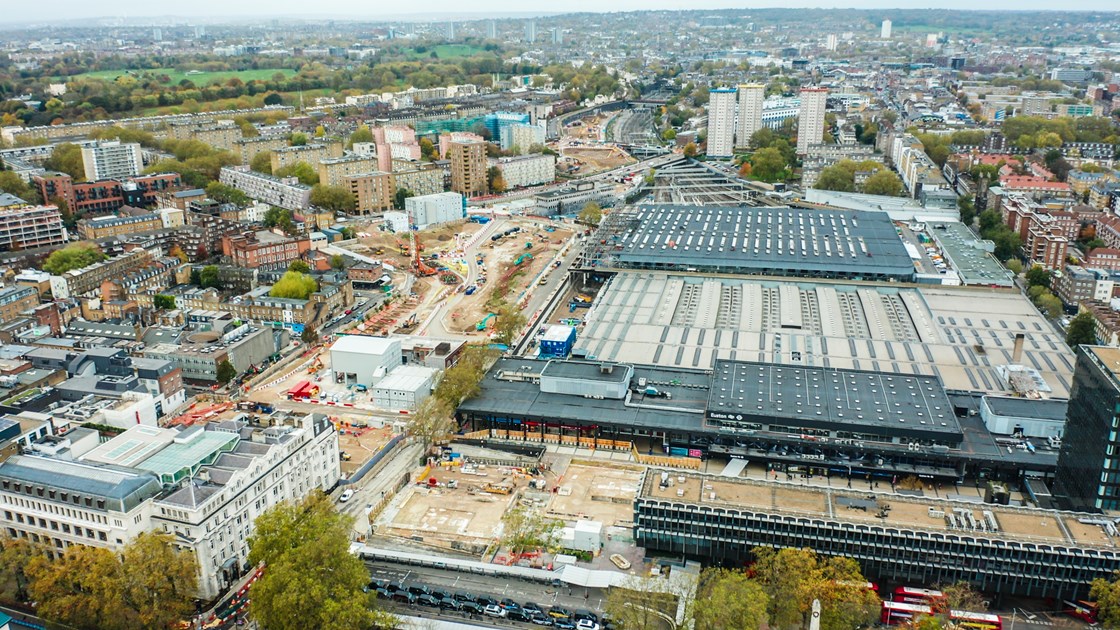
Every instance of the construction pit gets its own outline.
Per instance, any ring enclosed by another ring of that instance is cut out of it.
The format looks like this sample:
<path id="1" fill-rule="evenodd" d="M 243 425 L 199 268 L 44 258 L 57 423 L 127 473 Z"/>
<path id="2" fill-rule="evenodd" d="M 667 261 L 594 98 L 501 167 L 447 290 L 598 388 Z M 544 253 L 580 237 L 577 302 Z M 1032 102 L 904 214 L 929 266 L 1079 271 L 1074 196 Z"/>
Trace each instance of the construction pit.
<path id="1" fill-rule="evenodd" d="M 603 146 L 584 146 L 566 147 L 561 149 L 561 156 L 557 163 L 557 169 L 560 173 L 576 177 L 584 177 L 635 163 L 638 161 L 620 148 L 610 145 Z"/>
<path id="2" fill-rule="evenodd" d="M 386 445 L 397 434 L 393 427 L 387 424 L 383 426 L 373 426 L 384 422 L 379 419 L 374 419 L 353 415 L 342 415 L 334 422 L 339 429 L 339 447 L 342 454 L 341 468 L 344 478 L 352 475 Z"/>
<path id="3" fill-rule="evenodd" d="M 575 460 L 569 465 L 560 478 L 546 510 L 548 516 L 567 521 L 588 520 L 601 522 L 606 527 L 631 527 L 633 520 L 633 503 L 638 494 L 643 467 L 637 466 Z"/>

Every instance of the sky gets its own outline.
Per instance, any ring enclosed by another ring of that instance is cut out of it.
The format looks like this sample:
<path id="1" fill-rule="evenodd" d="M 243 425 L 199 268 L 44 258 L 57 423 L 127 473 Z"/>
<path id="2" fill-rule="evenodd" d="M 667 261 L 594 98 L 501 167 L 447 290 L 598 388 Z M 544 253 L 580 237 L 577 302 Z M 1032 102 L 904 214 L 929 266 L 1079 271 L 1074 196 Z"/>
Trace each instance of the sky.
<path id="1" fill-rule="evenodd" d="M 193 17 L 208 22 L 227 17 L 265 16 L 272 17 L 295 16 L 345 18 L 389 18 L 407 14 L 414 19 L 420 17 L 416 4 L 386 0 L 193 0 L 187 3 L 172 3 L 147 0 L 52 0 L 45 2 L 30 2 L 15 0 L 0 0 L 0 4 L 6 5 L 0 13 L 0 23 L 105 17 L 137 18 L 175 15 L 189 20 Z M 567 0 L 541 8 L 550 13 L 596 11 L 626 11 L 646 9 L 745 9 L 771 7 L 796 8 L 807 7 L 876 9 L 907 8 L 1010 10 L 1119 10 L 1120 4 L 1115 0 L 990 0 L 980 3 L 972 0 L 584 0 Z M 453 14 L 468 17 L 470 13 L 502 14 L 511 13 L 523 15 L 534 6 L 520 0 L 427 0 L 422 4 L 424 13 L 443 16 Z"/>

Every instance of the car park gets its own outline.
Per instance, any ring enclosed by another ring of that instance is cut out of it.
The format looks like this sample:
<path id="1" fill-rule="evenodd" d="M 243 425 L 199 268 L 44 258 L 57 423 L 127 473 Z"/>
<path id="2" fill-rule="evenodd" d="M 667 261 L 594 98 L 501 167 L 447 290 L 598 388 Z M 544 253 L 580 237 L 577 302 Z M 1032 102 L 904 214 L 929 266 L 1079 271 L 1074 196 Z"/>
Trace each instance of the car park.
<path id="1" fill-rule="evenodd" d="M 555 619 L 568 619 L 571 615 L 570 611 L 562 607 L 554 606 L 549 609 L 547 614 Z"/>
<path id="2" fill-rule="evenodd" d="M 539 605 L 533 602 L 527 602 L 521 605 L 521 609 L 533 615 L 543 615 L 544 611 Z"/>
<path id="3" fill-rule="evenodd" d="M 533 617 L 529 620 L 532 624 L 540 626 L 553 626 L 553 619 L 545 615 L 538 615 Z"/>
<path id="4" fill-rule="evenodd" d="M 407 591 L 397 591 L 392 594 L 392 600 L 408 604 L 414 604 L 416 601 L 416 596 L 411 593 Z"/>
<path id="5" fill-rule="evenodd" d="M 440 601 L 431 595 L 427 594 L 422 594 L 417 597 L 417 603 L 421 605 L 432 607 L 440 607 Z"/>
<path id="6" fill-rule="evenodd" d="M 459 611 L 472 614 L 484 614 L 484 608 L 475 602 L 469 601 L 461 601 Z"/>

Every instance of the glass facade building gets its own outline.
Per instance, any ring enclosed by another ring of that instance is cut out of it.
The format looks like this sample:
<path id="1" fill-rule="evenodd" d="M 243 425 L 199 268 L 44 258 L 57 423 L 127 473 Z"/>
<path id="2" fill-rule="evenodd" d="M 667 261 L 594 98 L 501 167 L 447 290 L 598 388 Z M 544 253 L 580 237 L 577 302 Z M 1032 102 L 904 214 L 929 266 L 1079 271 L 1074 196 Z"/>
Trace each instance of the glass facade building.
<path id="1" fill-rule="evenodd" d="M 1055 489 L 1065 507 L 1082 511 L 1111 511 L 1120 509 L 1120 376 L 1120 348 L 1081 346 L 1078 350 L 1064 435 L 1055 476 Z"/>

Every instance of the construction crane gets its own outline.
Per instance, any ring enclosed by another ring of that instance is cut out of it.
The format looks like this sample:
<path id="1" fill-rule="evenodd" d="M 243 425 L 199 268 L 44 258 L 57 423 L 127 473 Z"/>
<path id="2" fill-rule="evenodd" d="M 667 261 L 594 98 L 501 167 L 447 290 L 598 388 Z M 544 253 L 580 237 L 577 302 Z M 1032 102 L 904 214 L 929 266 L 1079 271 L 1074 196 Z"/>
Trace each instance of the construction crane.
<path id="1" fill-rule="evenodd" d="M 410 230 L 410 240 L 409 245 L 411 249 L 413 257 L 413 268 L 417 275 L 423 277 L 434 276 L 438 271 L 425 263 L 419 255 L 423 245 L 418 242 L 415 232 Z"/>

